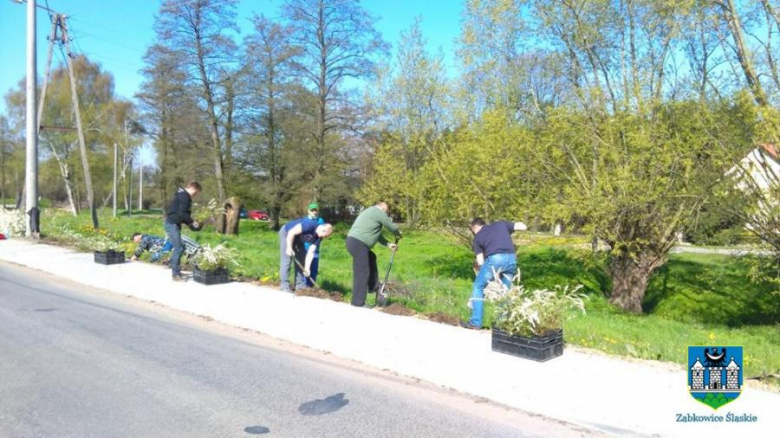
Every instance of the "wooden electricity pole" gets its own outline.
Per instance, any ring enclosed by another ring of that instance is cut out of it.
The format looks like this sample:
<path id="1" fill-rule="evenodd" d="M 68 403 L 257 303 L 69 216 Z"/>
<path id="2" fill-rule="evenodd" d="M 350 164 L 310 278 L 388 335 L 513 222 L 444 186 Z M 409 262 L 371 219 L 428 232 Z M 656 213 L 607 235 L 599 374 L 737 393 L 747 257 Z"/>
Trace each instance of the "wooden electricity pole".
<path id="1" fill-rule="evenodd" d="M 75 72 L 72 61 L 73 55 L 70 49 L 70 45 L 65 15 L 58 15 L 58 19 L 62 33 L 62 40 L 66 49 L 66 60 L 69 73 L 73 106 L 76 122 L 80 150 L 88 201 L 91 211 L 93 226 L 97 230 L 99 226 L 95 202 L 91 176 L 80 112 Z"/>

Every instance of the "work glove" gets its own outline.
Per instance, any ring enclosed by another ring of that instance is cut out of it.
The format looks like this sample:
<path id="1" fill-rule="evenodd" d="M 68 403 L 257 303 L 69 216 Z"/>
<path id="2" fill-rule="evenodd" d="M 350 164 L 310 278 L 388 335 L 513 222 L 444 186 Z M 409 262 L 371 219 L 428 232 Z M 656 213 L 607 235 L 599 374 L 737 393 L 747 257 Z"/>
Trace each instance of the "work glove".
<path id="1" fill-rule="evenodd" d="M 286 249 L 286 255 L 290 257 L 294 257 L 295 256 L 295 252 L 293 248 L 289 247 L 287 248 Z"/>

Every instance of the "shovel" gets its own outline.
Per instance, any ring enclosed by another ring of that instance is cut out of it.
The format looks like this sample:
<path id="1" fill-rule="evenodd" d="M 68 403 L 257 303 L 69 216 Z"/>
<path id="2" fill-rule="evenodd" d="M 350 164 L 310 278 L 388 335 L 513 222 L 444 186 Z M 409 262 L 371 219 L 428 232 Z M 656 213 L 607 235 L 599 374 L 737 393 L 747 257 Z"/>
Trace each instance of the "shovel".
<path id="1" fill-rule="evenodd" d="M 298 267 L 301 271 L 302 273 L 305 272 L 305 268 L 302 265 L 298 260 L 297 258 L 293 257 L 293 259 Z M 306 277 L 317 289 L 321 289 L 314 279 L 311 278 L 311 276 L 306 276 Z"/>
<path id="2" fill-rule="evenodd" d="M 389 263 L 384 280 L 380 287 L 377 293 L 376 302 L 378 306 L 382 307 L 386 306 L 389 296 L 387 289 L 387 284 L 389 277 L 390 272 L 394 261 L 394 257 L 398 247 L 399 237 L 396 237 L 395 240 L 396 248 L 392 250 L 390 259 Z"/>

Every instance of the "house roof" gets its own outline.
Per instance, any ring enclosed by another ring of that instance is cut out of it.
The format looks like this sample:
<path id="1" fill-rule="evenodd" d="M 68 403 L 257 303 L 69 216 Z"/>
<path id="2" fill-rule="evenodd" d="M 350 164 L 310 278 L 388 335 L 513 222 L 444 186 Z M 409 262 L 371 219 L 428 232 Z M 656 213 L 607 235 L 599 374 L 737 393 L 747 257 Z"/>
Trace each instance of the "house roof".
<path id="1" fill-rule="evenodd" d="M 769 155 L 776 160 L 780 159 L 780 149 L 776 146 L 772 144 L 768 143 L 764 143 L 758 145 L 761 149 Z"/>

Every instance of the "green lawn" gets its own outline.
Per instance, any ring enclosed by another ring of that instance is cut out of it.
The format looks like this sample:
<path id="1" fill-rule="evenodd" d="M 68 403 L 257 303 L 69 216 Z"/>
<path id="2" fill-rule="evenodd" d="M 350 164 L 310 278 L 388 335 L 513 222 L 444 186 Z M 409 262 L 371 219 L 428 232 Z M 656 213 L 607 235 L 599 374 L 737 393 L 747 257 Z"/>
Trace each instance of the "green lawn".
<path id="1" fill-rule="evenodd" d="M 587 315 L 569 321 L 565 328 L 567 342 L 620 355 L 685 363 L 688 345 L 744 345 L 746 376 L 780 373 L 780 296 L 770 285 L 750 283 L 749 278 L 750 260 L 732 256 L 689 254 L 673 255 L 668 263 L 652 278 L 645 300 L 646 315 L 637 316 L 618 311 L 608 304 L 604 294 L 609 288 L 609 281 L 599 269 L 572 249 L 586 242 L 583 238 L 522 234 L 519 239 L 523 284 L 533 288 L 569 284 L 582 284 L 589 296 Z M 442 233 L 419 230 L 406 230 L 391 275 L 391 282 L 398 284 L 400 293 L 394 300 L 418 312 L 429 314 L 439 312 L 464 318 L 469 314 L 466 306 L 473 278 L 472 253 Z M 199 233 L 184 231 L 203 244 L 217 244 L 223 242 L 238 250 L 240 266 L 231 271 L 234 276 L 269 282 L 278 282 L 278 237 L 264 222 L 242 221 L 240 236 L 220 236 L 207 229 Z M 322 245 L 319 284 L 326 289 L 349 294 L 351 281 L 351 259 L 344 246 L 347 226 L 337 225 L 335 234 Z M 133 217 L 111 218 L 109 209 L 101 212 L 101 233 L 119 241 L 125 240 L 128 251 L 133 249 L 129 237 L 135 231 L 163 236 L 162 219 L 158 212 L 135 212 Z M 45 211 L 42 221 L 43 233 L 54 239 L 66 229 L 86 236 L 94 235 L 88 214 L 75 217 Z M 379 245 L 376 249 L 381 274 L 386 268 L 390 251 Z M 490 324 L 490 308 L 485 314 Z"/>

